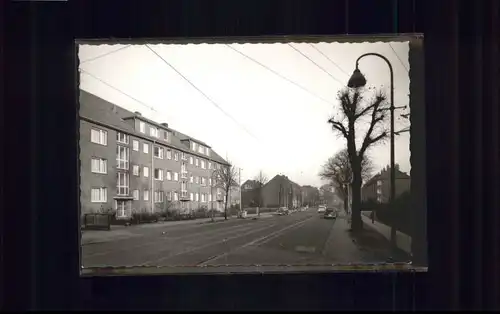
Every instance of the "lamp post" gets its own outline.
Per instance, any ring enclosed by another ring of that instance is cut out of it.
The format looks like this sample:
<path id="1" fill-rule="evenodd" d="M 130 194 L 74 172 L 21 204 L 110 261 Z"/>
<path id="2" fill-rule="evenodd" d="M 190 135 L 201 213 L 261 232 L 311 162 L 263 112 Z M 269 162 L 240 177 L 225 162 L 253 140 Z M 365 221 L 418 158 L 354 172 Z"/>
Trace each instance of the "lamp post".
<path id="1" fill-rule="evenodd" d="M 380 58 L 384 60 L 389 67 L 390 75 L 390 122 L 390 169 L 391 167 L 390 176 L 390 203 L 393 203 L 396 194 L 395 189 L 395 145 L 394 140 L 395 136 L 394 125 L 394 110 L 396 109 L 394 105 L 394 79 L 393 68 L 390 62 L 387 58 L 380 54 L 376 53 L 365 53 L 357 58 L 356 62 L 356 66 L 351 77 L 348 82 L 348 87 L 353 88 L 361 87 L 366 85 L 366 79 L 360 71 L 359 68 L 359 61 L 363 58 L 367 56 L 375 56 Z M 396 230 L 394 226 L 391 226 L 391 243 L 394 248 L 396 245 Z"/>

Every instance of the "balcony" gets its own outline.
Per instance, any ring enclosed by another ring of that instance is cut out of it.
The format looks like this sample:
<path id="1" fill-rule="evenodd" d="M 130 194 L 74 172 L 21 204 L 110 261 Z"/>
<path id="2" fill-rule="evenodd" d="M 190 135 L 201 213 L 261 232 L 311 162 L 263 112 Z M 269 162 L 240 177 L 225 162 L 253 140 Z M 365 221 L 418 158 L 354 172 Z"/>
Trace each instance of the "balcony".
<path id="1" fill-rule="evenodd" d="M 188 191 L 184 190 L 182 192 L 181 190 L 180 197 L 181 201 L 188 201 L 190 200 L 188 195 Z"/>
<path id="2" fill-rule="evenodd" d="M 221 194 L 217 194 L 216 197 L 216 201 L 221 202 L 225 201 L 224 200 L 224 195 Z"/>
<path id="3" fill-rule="evenodd" d="M 188 172 L 186 171 L 181 171 L 181 178 L 183 179 L 187 179 L 188 177 Z"/>

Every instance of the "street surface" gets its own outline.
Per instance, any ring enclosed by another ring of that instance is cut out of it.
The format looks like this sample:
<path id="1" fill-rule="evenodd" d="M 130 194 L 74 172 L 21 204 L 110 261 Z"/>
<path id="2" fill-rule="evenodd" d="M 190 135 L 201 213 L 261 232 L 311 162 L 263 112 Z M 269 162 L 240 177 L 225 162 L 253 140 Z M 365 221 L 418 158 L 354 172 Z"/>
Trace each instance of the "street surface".
<path id="1" fill-rule="evenodd" d="M 286 216 L 269 215 L 260 219 L 234 219 L 215 223 L 167 225 L 150 228 L 128 227 L 134 235 L 123 238 L 111 239 L 106 242 L 86 244 L 82 246 L 82 263 L 84 267 L 155 266 L 204 266 L 227 265 L 235 266 L 270 265 L 312 265 L 323 265 L 357 263 L 385 263 L 388 256 L 358 247 L 349 235 L 347 220 L 341 213 L 337 219 L 324 219 L 322 214 L 318 214 L 314 208 L 303 212 L 296 212 Z"/>

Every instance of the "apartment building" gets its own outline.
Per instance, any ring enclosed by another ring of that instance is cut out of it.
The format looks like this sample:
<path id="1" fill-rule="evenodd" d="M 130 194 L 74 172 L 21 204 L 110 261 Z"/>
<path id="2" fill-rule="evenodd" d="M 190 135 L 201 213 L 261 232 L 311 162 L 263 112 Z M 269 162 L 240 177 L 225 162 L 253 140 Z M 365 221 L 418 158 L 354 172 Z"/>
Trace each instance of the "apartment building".
<path id="1" fill-rule="evenodd" d="M 80 90 L 80 192 L 81 214 L 112 209 L 116 210 L 117 218 L 127 218 L 136 211 L 156 212 L 165 210 L 187 212 L 199 209 L 210 209 L 223 210 L 224 194 L 212 179 L 214 169 L 230 165 L 207 144 L 171 128 L 165 123 L 158 123 L 144 117 L 138 112 L 131 112 L 85 91 Z"/>
<path id="2" fill-rule="evenodd" d="M 369 180 L 366 183 L 362 188 L 362 197 L 363 201 L 367 201 L 371 200 L 375 201 L 379 203 L 385 203 L 389 202 L 390 198 L 390 167 L 388 166 L 383 169 L 377 174 Z M 399 165 L 395 164 L 396 173 L 395 171 L 396 194 L 396 198 L 397 197 L 406 191 L 410 190 L 411 181 L 409 175 L 399 170 Z"/>

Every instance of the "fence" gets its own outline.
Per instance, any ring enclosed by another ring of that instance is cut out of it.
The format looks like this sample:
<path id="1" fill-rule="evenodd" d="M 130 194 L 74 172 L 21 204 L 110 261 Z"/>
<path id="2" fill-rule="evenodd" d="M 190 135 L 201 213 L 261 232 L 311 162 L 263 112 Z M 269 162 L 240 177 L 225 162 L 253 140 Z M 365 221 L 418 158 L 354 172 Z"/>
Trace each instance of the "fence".
<path id="1" fill-rule="evenodd" d="M 110 230 L 111 228 L 111 220 L 112 216 L 108 214 L 84 214 L 84 219 L 83 223 L 84 229 L 91 230 Z"/>

